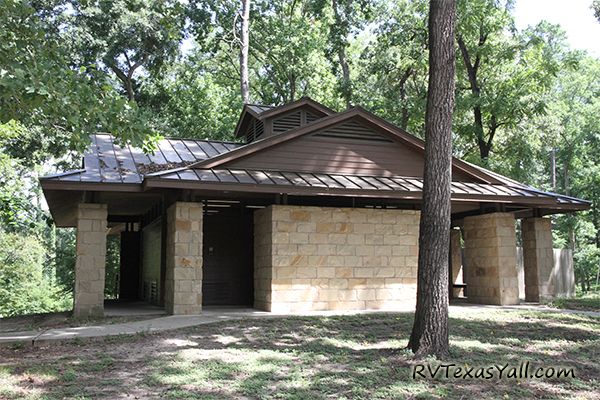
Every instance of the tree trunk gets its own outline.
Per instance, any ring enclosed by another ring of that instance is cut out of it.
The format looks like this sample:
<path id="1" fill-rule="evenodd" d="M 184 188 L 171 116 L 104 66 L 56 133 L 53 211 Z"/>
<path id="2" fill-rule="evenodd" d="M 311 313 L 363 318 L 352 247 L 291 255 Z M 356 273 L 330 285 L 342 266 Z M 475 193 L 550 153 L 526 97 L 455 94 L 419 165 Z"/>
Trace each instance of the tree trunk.
<path id="1" fill-rule="evenodd" d="M 240 75 L 241 95 L 243 103 L 246 104 L 250 102 L 250 90 L 248 66 L 249 42 L 249 24 L 250 0 L 242 0 L 241 24 L 240 47 Z"/>
<path id="2" fill-rule="evenodd" d="M 460 35 L 457 39 L 458 44 L 467 73 L 471 92 L 473 96 L 477 101 L 473 107 L 473 118 L 474 128 L 481 159 L 486 160 L 489 156 L 492 143 L 492 137 L 487 141 L 485 140 L 485 136 L 483 120 L 481 106 L 477 103 L 481 96 L 481 89 L 478 80 L 478 70 L 481 60 L 479 55 L 476 56 L 474 61 L 472 60 L 466 45 L 462 37 Z M 487 36 L 481 30 L 478 45 L 480 47 L 484 45 L 487 39 Z"/>
<path id="3" fill-rule="evenodd" d="M 406 84 L 413 71 L 412 72 L 412 68 L 408 67 L 405 71 L 399 82 L 399 94 L 401 106 L 401 116 L 400 127 L 405 130 L 407 129 L 409 120 L 409 111 L 407 103 Z"/>
<path id="4" fill-rule="evenodd" d="M 351 107 L 352 90 L 351 89 L 350 74 L 349 65 L 347 61 L 346 50 L 345 45 L 346 37 L 337 39 L 337 50 L 339 63 L 342 71 L 342 80 L 340 84 L 340 91 L 348 109 Z M 339 28 L 342 24 L 342 20 L 339 13 L 337 0 L 332 0 L 332 6 L 335 22 Z"/>
<path id="5" fill-rule="evenodd" d="M 553 192 L 556 192 L 556 151 L 554 147 L 553 147 L 550 152 L 551 158 L 551 183 Z"/>
<path id="6" fill-rule="evenodd" d="M 429 40 L 429 75 L 425 135 L 425 159 L 423 197 L 420 224 L 417 299 L 414 324 L 408 347 L 412 349 L 417 358 L 432 354 L 442 359 L 449 354 L 448 329 L 448 281 L 451 213 L 450 204 L 451 166 L 451 132 L 454 103 L 455 75 L 454 33 L 455 27 L 455 0 L 430 0 L 429 22 L 428 26 Z"/>
<path id="7" fill-rule="evenodd" d="M 350 73 L 349 66 L 347 60 L 345 48 L 342 45 L 338 50 L 338 56 L 340 64 L 342 71 L 342 84 L 341 82 L 342 90 L 342 94 L 346 103 L 346 107 L 349 109 L 352 105 L 351 101 L 352 93 L 350 78 Z"/>

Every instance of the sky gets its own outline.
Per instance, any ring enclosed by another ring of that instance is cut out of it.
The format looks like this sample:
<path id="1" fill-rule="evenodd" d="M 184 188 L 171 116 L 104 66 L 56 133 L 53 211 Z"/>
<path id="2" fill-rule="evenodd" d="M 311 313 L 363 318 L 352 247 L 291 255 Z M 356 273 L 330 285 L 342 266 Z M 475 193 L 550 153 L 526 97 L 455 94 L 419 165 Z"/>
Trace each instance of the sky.
<path id="1" fill-rule="evenodd" d="M 537 24 L 540 20 L 546 20 L 552 23 L 558 24 L 566 31 L 569 42 L 572 48 L 587 50 L 590 55 L 600 58 L 600 23 L 594 16 L 593 12 L 590 8 L 592 0 L 517 0 L 513 12 L 518 29 L 522 29 L 528 26 Z"/>

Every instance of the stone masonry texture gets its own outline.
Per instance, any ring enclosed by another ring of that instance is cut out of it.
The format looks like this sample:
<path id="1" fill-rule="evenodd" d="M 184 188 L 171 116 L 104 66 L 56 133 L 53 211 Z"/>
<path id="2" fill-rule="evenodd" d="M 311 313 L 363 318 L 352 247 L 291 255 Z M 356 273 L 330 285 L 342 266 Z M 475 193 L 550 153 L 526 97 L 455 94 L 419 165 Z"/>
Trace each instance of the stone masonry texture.
<path id="1" fill-rule="evenodd" d="M 526 301 L 537 302 L 543 300 L 548 300 L 554 298 L 555 288 L 555 280 L 553 275 L 554 261 L 551 220 L 548 218 L 527 218 L 522 221 L 523 253 L 523 258 L 525 289 L 525 293 Z"/>
<path id="2" fill-rule="evenodd" d="M 516 251 L 515 219 L 511 213 L 492 213 L 482 215 L 472 216 L 464 218 L 463 228 L 465 249 L 464 250 L 466 268 L 467 296 L 469 301 L 473 303 L 503 305 L 518 304 L 518 281 Z"/>
<path id="3" fill-rule="evenodd" d="M 410 210 L 337 208 L 273 205 L 255 212 L 254 241 L 255 253 L 254 287 L 256 308 L 276 312 L 293 312 L 319 310 L 360 310 L 371 309 L 394 310 L 414 306 L 416 294 L 418 246 L 419 212 Z"/>
<path id="4" fill-rule="evenodd" d="M 78 205 L 77 216 L 76 257 L 74 293 L 74 300 L 73 315 L 77 318 L 83 318 L 103 316 L 104 306 L 105 269 L 106 253 L 107 215 L 107 206 L 103 204 L 82 203 Z"/>
<path id="5" fill-rule="evenodd" d="M 176 202 L 167 209 L 166 261 L 165 290 L 165 308 L 167 313 L 175 315 L 187 315 L 200 314 L 202 307 L 202 272 L 203 260 L 202 255 L 203 209 L 201 203 L 189 202 Z"/>
<path id="6" fill-rule="evenodd" d="M 461 232 L 459 228 L 455 228 L 450 231 L 450 240 L 451 252 L 450 256 L 451 264 L 451 279 L 453 284 L 460 284 L 464 283 L 463 275 L 464 273 L 462 263 L 462 255 Z M 453 297 L 463 296 L 464 292 L 463 288 L 457 288 L 451 287 Z"/>

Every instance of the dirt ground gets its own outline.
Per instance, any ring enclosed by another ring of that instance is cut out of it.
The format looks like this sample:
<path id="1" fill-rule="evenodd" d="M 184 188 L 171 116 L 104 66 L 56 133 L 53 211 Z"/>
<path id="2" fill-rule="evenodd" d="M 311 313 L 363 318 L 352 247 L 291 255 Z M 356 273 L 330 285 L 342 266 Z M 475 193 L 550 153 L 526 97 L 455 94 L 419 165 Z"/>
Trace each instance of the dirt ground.
<path id="1" fill-rule="evenodd" d="M 447 360 L 415 360 L 405 348 L 412 324 L 412 314 L 406 313 L 326 317 L 293 317 L 229 321 L 156 334 L 112 337 L 92 342 L 77 341 L 48 347 L 0 347 L 0 399 L 94 399 L 98 398 L 181 399 L 226 399 L 249 398 L 316 399 L 335 398 L 362 399 L 439 398 L 465 399 L 478 398 L 572 398 L 599 399 L 600 318 L 529 311 L 482 311 L 451 319 L 451 357 Z M 528 361 L 533 366 L 573 369 L 575 377 L 525 378 L 494 377 L 489 379 L 442 377 L 413 379 L 414 368 L 419 364 L 429 365 L 452 364 L 466 368 L 476 368 L 507 364 L 516 366 Z"/>

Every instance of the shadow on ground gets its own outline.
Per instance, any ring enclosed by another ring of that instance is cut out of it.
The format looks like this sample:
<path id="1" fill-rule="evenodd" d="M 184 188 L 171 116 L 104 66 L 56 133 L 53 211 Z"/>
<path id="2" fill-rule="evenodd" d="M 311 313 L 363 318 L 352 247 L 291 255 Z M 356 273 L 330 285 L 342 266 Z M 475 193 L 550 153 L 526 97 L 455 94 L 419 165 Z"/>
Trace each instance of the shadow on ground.
<path id="1" fill-rule="evenodd" d="M 597 363 L 600 352 L 600 320 L 582 316 L 535 312 L 486 312 L 451 318 L 451 357 L 443 362 L 462 366 L 483 367 L 507 363 L 512 367 L 529 360 L 534 366 L 574 368 L 575 378 L 513 379 L 412 379 L 412 369 L 418 363 L 441 364 L 435 360 L 415 361 L 405 347 L 412 324 L 412 314 L 373 314 L 352 316 L 275 318 L 229 321 L 159 334 L 111 338 L 102 342 L 55 346 L 45 349 L 0 349 L 0 398 L 60 398 L 67 397 L 90 398 L 111 398 L 127 395 L 149 398 L 221 399 L 248 398 L 318 399 L 323 398 L 379 399 L 402 398 L 536 398 L 595 398 L 600 368 Z"/>

